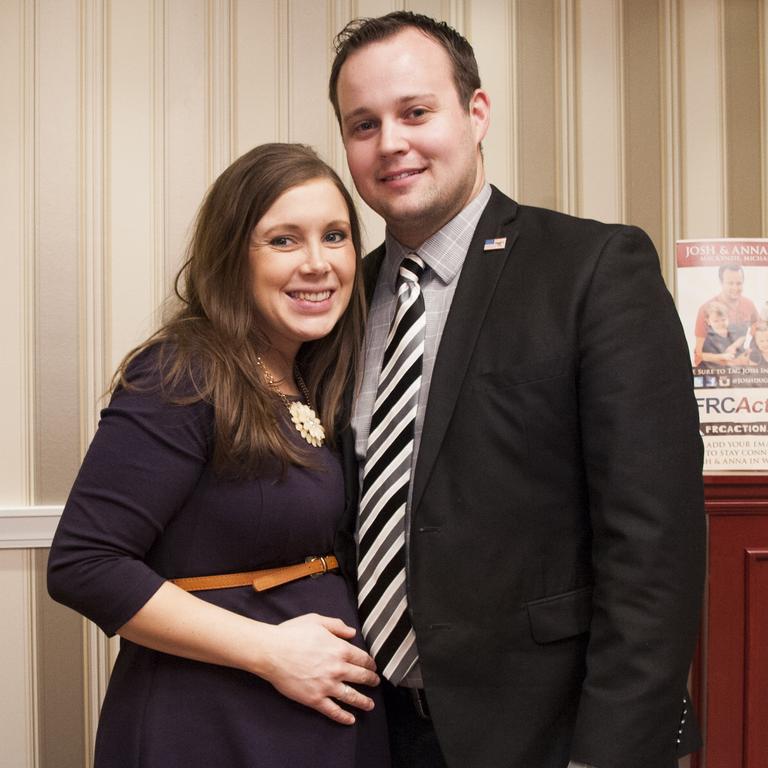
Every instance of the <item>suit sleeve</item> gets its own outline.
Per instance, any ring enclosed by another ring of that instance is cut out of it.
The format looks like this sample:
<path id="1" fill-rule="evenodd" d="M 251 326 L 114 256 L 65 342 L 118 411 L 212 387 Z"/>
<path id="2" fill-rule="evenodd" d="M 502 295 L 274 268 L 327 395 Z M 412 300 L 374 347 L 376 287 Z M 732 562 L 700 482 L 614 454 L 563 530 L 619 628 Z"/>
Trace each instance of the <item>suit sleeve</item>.
<path id="1" fill-rule="evenodd" d="M 51 597 L 85 615 L 111 635 L 135 614 L 163 583 L 164 578 L 147 564 L 146 556 L 194 487 L 207 460 L 211 419 L 210 407 L 201 402 L 190 405 L 172 405 L 154 386 L 151 390 L 120 389 L 102 414 L 99 426 L 71 491 L 53 542 L 49 560 L 48 586 Z"/>
<path id="2" fill-rule="evenodd" d="M 579 387 L 580 420 L 593 540 L 592 553 L 594 580 L 593 609 L 586 667 L 571 757 L 604 768 L 628 768 L 672 765 L 688 669 L 698 631 L 704 573 L 705 537 L 702 478 L 702 448 L 686 343 L 674 304 L 664 285 L 655 251 L 648 237 L 637 228 L 622 227 L 614 230 L 600 251 L 581 312 Z"/>

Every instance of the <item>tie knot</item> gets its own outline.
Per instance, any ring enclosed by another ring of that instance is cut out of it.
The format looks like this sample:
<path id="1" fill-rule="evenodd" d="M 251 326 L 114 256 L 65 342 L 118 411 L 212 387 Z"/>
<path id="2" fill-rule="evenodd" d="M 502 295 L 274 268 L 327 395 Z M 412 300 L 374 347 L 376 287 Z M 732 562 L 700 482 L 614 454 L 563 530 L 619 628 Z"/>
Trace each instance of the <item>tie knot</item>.
<path id="1" fill-rule="evenodd" d="M 412 253 L 403 258 L 399 270 L 399 282 L 406 281 L 413 283 L 418 283 L 422 277 L 425 267 L 424 261 L 416 253 Z"/>

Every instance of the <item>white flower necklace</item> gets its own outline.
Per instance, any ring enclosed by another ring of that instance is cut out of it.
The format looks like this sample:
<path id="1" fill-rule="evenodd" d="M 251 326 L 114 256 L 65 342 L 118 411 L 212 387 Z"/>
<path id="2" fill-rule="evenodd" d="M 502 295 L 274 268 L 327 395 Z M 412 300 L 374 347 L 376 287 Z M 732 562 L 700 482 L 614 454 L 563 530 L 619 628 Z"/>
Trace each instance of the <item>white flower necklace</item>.
<path id="1" fill-rule="evenodd" d="M 323 445 L 325 438 L 325 432 L 320 420 L 310 403 L 308 390 L 297 366 L 294 366 L 294 373 L 297 384 L 304 397 L 306 402 L 296 401 L 289 401 L 285 394 L 280 390 L 277 383 L 271 373 L 267 368 L 260 356 L 256 356 L 256 363 L 262 370 L 268 386 L 275 391 L 282 401 L 289 413 L 296 429 L 305 441 L 316 448 Z"/>

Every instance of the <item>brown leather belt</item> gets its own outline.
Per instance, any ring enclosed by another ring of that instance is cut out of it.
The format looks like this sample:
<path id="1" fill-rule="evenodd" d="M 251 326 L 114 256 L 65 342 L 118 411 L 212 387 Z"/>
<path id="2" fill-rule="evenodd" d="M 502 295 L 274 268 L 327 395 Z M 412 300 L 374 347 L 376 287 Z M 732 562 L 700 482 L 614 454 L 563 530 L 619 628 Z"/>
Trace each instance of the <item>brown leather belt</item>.
<path id="1" fill-rule="evenodd" d="M 307 557 L 303 563 L 276 568 L 245 572 L 217 575 L 171 579 L 172 583 L 187 591 L 193 591 L 252 586 L 255 591 L 261 592 L 286 583 L 309 576 L 316 576 L 338 568 L 338 561 L 334 555 Z"/>

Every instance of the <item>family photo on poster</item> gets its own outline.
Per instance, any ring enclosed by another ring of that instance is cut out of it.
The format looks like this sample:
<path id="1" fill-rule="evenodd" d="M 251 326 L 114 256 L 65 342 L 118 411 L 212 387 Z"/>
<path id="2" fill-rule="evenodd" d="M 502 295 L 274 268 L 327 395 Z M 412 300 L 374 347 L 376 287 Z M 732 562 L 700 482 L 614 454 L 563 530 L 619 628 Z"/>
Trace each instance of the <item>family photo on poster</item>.
<path id="1" fill-rule="evenodd" d="M 764 470 L 768 468 L 768 239 L 679 240 L 676 249 L 678 308 L 689 345 L 694 382 L 705 449 L 705 470 Z"/>

